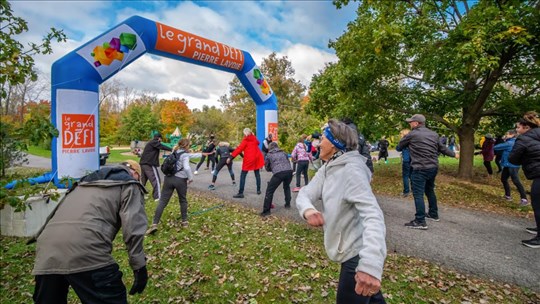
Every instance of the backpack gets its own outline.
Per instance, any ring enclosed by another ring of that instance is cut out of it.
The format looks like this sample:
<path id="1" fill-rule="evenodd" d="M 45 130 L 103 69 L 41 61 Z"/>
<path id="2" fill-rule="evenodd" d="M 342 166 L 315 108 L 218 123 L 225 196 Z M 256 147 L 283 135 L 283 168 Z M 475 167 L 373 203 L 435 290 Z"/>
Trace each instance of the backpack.
<path id="1" fill-rule="evenodd" d="M 182 170 L 183 170 L 183 166 L 181 163 L 178 167 L 177 165 L 178 161 L 179 161 L 180 157 L 184 152 L 172 152 L 172 153 L 168 155 L 161 166 L 161 170 L 164 174 L 166 176 L 173 176 L 178 172 Z"/>

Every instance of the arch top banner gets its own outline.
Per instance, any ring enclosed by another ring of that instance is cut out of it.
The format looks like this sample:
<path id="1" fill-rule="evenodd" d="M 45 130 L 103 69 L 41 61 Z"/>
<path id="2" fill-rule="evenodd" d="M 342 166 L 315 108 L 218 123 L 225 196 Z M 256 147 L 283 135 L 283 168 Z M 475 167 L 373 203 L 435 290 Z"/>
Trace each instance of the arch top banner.
<path id="1" fill-rule="evenodd" d="M 256 134 L 260 144 L 269 133 L 277 135 L 278 128 L 277 113 L 278 115 L 277 99 L 267 79 L 254 61 L 249 52 L 138 16 L 132 16 L 111 29 L 64 56 L 53 64 L 51 74 L 51 122 L 59 131 L 59 136 L 54 138 L 52 144 L 52 166 L 55 183 L 59 186 L 59 180 L 65 177 L 79 178 L 99 168 L 99 85 L 147 53 L 235 74 L 251 97 L 256 106 L 257 129 Z"/>
<path id="2" fill-rule="evenodd" d="M 160 23 L 156 21 L 157 33 L 155 50 L 166 52 L 178 56 L 187 58 L 213 66 L 225 68 L 238 71 L 241 71 L 244 65 L 244 58 L 243 51 L 227 45 L 198 36 Z"/>

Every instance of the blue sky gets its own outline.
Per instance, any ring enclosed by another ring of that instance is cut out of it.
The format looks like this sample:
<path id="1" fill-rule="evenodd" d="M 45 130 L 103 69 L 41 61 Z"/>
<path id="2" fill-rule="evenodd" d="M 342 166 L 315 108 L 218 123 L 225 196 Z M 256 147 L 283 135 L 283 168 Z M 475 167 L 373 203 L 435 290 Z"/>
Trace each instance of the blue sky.
<path id="1" fill-rule="evenodd" d="M 325 63 L 337 60 L 333 50 L 328 48 L 328 41 L 337 39 L 346 29 L 347 23 L 355 19 L 357 4 L 352 3 L 338 11 L 330 1 L 205 1 L 198 2 L 157 1 L 10 1 L 14 14 L 27 20 L 30 31 L 18 38 L 23 42 L 40 40 L 50 27 L 63 29 L 68 37 L 68 42 L 54 45 L 53 55 L 36 57 L 36 67 L 49 77 L 51 64 L 68 53 L 134 15 L 138 15 L 210 39 L 247 51 L 251 54 L 258 64 L 271 53 L 275 52 L 280 56 L 288 56 L 296 72 L 295 78 L 307 86 L 313 74 L 323 68 Z M 218 97 L 228 93 L 228 83 L 234 78 L 231 74 L 164 58 L 144 55 L 125 69 L 131 69 L 129 73 L 120 72 L 112 78 L 134 89 L 151 92 L 161 98 L 177 97 L 187 99 L 189 108 L 200 108 L 204 105 L 219 106 Z M 51 96 L 41 96 L 47 100 Z"/>

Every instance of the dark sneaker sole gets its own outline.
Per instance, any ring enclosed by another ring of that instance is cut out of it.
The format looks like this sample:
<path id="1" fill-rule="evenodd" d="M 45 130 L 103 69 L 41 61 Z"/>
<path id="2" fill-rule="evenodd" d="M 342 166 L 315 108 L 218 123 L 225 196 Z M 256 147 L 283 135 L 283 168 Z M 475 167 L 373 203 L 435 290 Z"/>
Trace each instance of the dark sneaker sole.
<path id="1" fill-rule="evenodd" d="M 533 228 L 526 228 L 526 230 L 528 233 L 536 235 L 537 234 L 537 230 L 536 230 Z"/>
<path id="2" fill-rule="evenodd" d="M 531 244 L 524 242 L 522 242 L 522 246 L 523 245 L 527 247 L 536 249 L 540 248 L 540 244 Z"/>

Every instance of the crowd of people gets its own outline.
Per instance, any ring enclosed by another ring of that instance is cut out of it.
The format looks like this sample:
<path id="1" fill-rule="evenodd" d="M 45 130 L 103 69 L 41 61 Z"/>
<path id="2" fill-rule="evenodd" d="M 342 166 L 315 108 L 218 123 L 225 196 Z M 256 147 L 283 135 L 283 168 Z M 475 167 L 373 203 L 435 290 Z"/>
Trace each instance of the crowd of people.
<path id="1" fill-rule="evenodd" d="M 300 215 L 310 226 L 323 227 L 325 251 L 330 259 L 341 264 L 337 292 L 337 303 L 386 303 L 380 287 L 386 254 L 384 215 L 371 188 L 373 167 L 365 139 L 349 119 L 338 120 L 330 119 L 322 129 L 322 134 L 314 133 L 310 136 L 301 136 L 289 156 L 269 134 L 261 145 L 249 127 L 243 130 L 244 137 L 236 149 L 223 141 L 217 145 L 214 136 L 210 137 L 201 154 L 190 151 L 191 141 L 187 138 L 181 139 L 172 149 L 162 144 L 160 134 L 156 134 L 144 149 L 139 163 L 130 160 L 114 167 L 104 167 L 80 179 L 60 202 L 36 237 L 36 259 L 33 272 L 36 278 L 33 300 L 37 303 L 65 303 L 70 285 L 82 302 L 97 303 L 108 301 L 127 304 L 127 294 L 118 265 L 111 255 L 113 239 L 121 228 L 135 279 L 129 294 L 142 293 L 148 281 L 143 243 L 144 236 L 157 233 L 162 214 L 175 190 L 178 194 L 182 227 L 188 227 L 188 211 L 187 190 L 195 174 L 207 157 L 212 163 L 212 179 L 209 190 L 216 189 L 215 182 L 220 171 L 226 164 L 233 184 L 236 184 L 232 162 L 240 154 L 243 158 L 238 193 L 232 197 L 239 199 L 243 198 L 248 171 L 254 171 L 257 195 L 262 194 L 260 170 L 263 168 L 273 173 L 266 187 L 261 217 L 271 215 L 275 190 L 283 184 L 285 208 L 290 208 L 292 201 L 291 191 L 298 192 L 295 203 Z M 396 149 L 402 152 L 403 196 L 413 195 L 415 208 L 414 219 L 404 224 L 407 228 L 428 230 L 427 220 L 440 222 L 435 186 L 439 154 L 459 158 L 452 136 L 446 142 L 426 126 L 426 118 L 420 113 L 405 119 L 411 128 L 402 131 Z M 508 130 L 499 144 L 490 134 L 486 134 L 481 153 L 489 176 L 493 175 L 491 163 L 496 154 L 500 153 L 501 178 L 505 198 L 511 198 L 508 178 L 512 180 L 521 196 L 521 204 L 528 204 L 526 193 L 518 175 L 519 166 L 523 168 L 526 178 L 532 180 L 530 196 L 537 227 L 526 229 L 536 237 L 521 242 L 528 247 L 540 249 L 540 120 L 536 112 L 528 112 L 517 122 L 515 130 Z M 160 150 L 170 151 L 176 158 L 173 172 L 165 175 L 163 185 L 158 171 Z M 152 197 L 158 203 L 149 228 L 144 206 L 145 186 L 147 179 L 153 185 Z M 319 159 L 322 163 L 312 180 L 308 179 L 307 168 L 314 159 Z M 380 159 L 388 157 L 388 144 L 383 142 L 379 149 L 384 149 Z M 202 158 L 193 172 L 190 165 L 190 158 Z M 291 190 L 290 185 L 296 174 L 296 187 Z M 315 206 L 319 200 L 323 204 L 319 211 Z M 301 176 L 305 178 L 301 188 Z M 424 196 L 428 202 L 427 211 Z"/>

